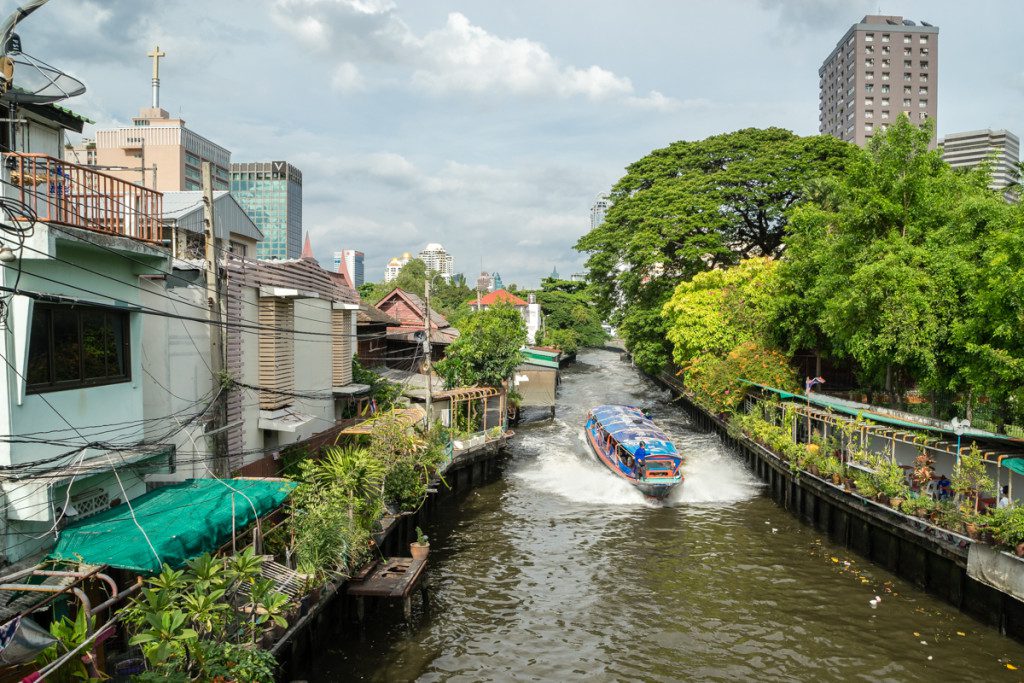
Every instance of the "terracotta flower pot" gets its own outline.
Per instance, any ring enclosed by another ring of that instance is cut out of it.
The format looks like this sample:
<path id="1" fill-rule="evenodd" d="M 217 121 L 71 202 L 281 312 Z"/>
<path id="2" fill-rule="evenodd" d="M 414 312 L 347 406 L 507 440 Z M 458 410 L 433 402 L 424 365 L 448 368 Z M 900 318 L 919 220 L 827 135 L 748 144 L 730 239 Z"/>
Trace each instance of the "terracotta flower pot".
<path id="1" fill-rule="evenodd" d="M 1018 543 L 1015 548 L 1015 552 L 1018 557 L 1024 557 L 1024 540 L 1023 542 Z"/>
<path id="2" fill-rule="evenodd" d="M 895 497 L 890 499 L 889 503 L 891 507 L 898 510 L 903 502 L 903 498 Z"/>
<path id="3" fill-rule="evenodd" d="M 970 538 L 975 540 L 979 538 L 978 528 L 977 525 L 971 522 L 967 522 L 969 523 L 965 523 L 965 529 L 967 534 Z"/>
<path id="4" fill-rule="evenodd" d="M 876 497 L 876 501 L 884 505 L 888 505 L 890 501 L 889 497 L 883 493 L 878 493 Z"/>
<path id="5" fill-rule="evenodd" d="M 842 483 L 842 478 L 838 473 L 834 473 L 831 478 L 833 483 L 834 484 L 838 486 Z"/>
<path id="6" fill-rule="evenodd" d="M 812 462 L 807 469 L 809 473 L 816 477 L 820 477 L 820 471 L 817 465 Z"/>
<path id="7" fill-rule="evenodd" d="M 414 560 L 425 560 L 429 553 L 430 547 L 429 543 L 422 544 L 414 542 L 410 544 L 410 549 L 411 555 Z"/>

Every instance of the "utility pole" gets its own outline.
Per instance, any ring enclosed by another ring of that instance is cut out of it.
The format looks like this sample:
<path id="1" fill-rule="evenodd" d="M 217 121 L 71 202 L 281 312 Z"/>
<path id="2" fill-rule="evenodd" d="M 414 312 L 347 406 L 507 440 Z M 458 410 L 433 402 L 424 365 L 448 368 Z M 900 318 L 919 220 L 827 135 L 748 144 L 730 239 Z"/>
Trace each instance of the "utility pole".
<path id="1" fill-rule="evenodd" d="M 202 174 L 204 209 L 206 277 L 206 285 L 211 324 L 210 329 L 210 364 L 214 392 L 221 386 L 224 363 L 224 329 L 221 311 L 221 292 L 218 261 L 218 248 L 214 212 L 214 198 L 211 163 L 204 161 L 202 165 Z M 215 460 L 213 469 L 220 477 L 229 476 L 229 465 L 225 445 L 225 433 L 221 426 L 226 424 L 226 398 L 218 392 L 209 431 L 214 432 L 211 436 Z"/>
<path id="2" fill-rule="evenodd" d="M 430 300 L 431 280 L 429 271 L 425 283 L 425 301 L 424 324 L 425 335 L 424 344 L 427 362 L 427 388 L 426 405 L 427 421 L 429 425 L 432 421 L 431 411 L 432 407 L 432 356 L 431 341 L 430 337 L 431 333 L 431 315 Z"/>

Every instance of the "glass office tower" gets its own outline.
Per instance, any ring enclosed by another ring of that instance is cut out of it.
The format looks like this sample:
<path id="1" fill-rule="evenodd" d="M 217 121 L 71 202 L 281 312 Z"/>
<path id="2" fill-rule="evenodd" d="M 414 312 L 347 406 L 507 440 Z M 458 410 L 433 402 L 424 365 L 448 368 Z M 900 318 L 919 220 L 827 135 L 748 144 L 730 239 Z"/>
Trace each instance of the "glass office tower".
<path id="1" fill-rule="evenodd" d="M 257 246 L 257 258 L 262 259 L 294 259 L 300 257 L 302 246 L 302 176 L 301 171 L 284 161 L 231 164 L 231 193 L 264 234 L 264 239 Z"/>

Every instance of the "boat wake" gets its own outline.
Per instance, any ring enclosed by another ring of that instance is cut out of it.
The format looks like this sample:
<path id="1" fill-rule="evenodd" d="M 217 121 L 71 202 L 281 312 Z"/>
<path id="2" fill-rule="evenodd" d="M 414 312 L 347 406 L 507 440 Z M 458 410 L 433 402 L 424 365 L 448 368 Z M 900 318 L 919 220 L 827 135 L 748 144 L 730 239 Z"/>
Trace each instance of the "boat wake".
<path id="1" fill-rule="evenodd" d="M 646 497 L 631 484 L 610 472 L 591 454 L 582 429 L 556 418 L 552 423 L 521 432 L 517 451 L 537 455 L 520 463 L 511 470 L 511 475 L 531 488 L 580 504 L 615 506 L 644 506 L 651 507 L 699 504 L 729 504 L 757 497 L 761 484 L 725 449 L 714 435 L 688 432 L 670 434 L 678 449 L 687 457 L 683 469 L 686 481 L 664 501 L 657 501 Z"/>

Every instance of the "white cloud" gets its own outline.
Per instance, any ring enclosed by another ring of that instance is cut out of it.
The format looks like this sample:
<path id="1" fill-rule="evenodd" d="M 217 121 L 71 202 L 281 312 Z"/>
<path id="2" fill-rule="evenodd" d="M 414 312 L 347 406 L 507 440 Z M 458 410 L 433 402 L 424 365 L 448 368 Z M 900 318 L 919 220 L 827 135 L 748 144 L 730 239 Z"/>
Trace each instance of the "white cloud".
<path id="1" fill-rule="evenodd" d="M 356 61 L 403 66 L 412 85 L 432 95 L 446 95 L 454 93 L 554 97 L 563 99 L 581 97 L 594 101 L 617 101 L 658 111 L 670 111 L 677 106 L 677 101 L 654 90 L 648 96 L 638 96 L 630 79 L 597 65 L 579 67 L 563 63 L 538 42 L 525 38 L 505 38 L 491 33 L 459 12 L 450 13 L 443 27 L 418 36 L 401 19 L 393 2 L 385 0 L 276 0 L 271 11 L 274 21 L 308 49 L 340 60 L 333 73 L 332 83 L 342 91 L 364 86 Z"/>
<path id="2" fill-rule="evenodd" d="M 473 25 L 466 16 L 459 13 L 451 13 L 444 28 L 426 34 L 417 46 L 421 58 L 413 75 L 413 82 L 427 90 L 437 94 L 464 91 L 477 93 L 502 91 L 514 94 L 572 96 L 582 95 L 591 99 L 601 99 L 630 94 L 634 89 L 629 80 L 597 66 L 584 69 L 562 65 L 540 44 L 523 38 L 505 39 L 491 34 L 481 27 Z"/>
<path id="3" fill-rule="evenodd" d="M 339 92 L 346 93 L 357 91 L 365 88 L 365 80 L 357 66 L 350 62 L 342 62 L 335 67 L 331 82 L 332 88 Z"/>

